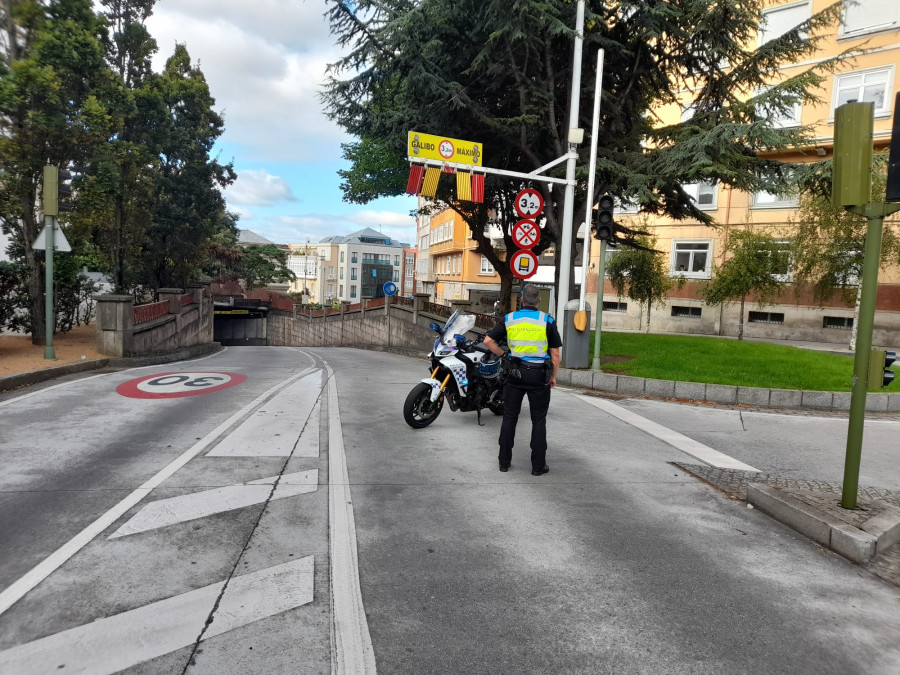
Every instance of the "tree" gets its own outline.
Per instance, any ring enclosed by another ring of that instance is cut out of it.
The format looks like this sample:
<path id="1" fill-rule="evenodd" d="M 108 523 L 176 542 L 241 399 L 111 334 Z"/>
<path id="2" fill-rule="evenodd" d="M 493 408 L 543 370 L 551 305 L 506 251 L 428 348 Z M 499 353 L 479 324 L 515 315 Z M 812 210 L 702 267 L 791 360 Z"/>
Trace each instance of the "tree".
<path id="1" fill-rule="evenodd" d="M 158 104 L 153 108 L 159 113 L 152 123 L 152 133 L 159 155 L 159 168 L 154 177 L 152 222 L 147 231 L 147 244 L 144 255 L 148 278 L 157 288 L 183 284 L 196 273 L 205 262 L 210 242 L 221 232 L 235 229 L 236 216 L 226 212 L 224 199 L 220 190 L 234 181 L 235 175 L 232 164 L 222 164 L 211 156 L 213 145 L 224 129 L 223 119 L 213 108 L 215 103 L 200 67 L 192 65 L 185 45 L 177 45 L 161 76 L 151 81 L 151 94 Z"/>
<path id="2" fill-rule="evenodd" d="M 357 201 L 401 192 L 407 131 L 414 130 L 482 141 L 488 166 L 527 173 L 566 154 L 568 128 L 590 128 L 596 49 L 603 47 L 606 55 L 596 183 L 598 190 L 640 205 L 645 212 L 711 223 L 709 214 L 697 209 L 683 184 L 715 180 L 744 191 L 777 191 L 787 182 L 782 164 L 759 153 L 795 145 L 812 130 L 772 128 L 768 117 L 791 108 L 799 100 L 816 101 L 814 92 L 836 60 L 823 61 L 785 79 L 779 75 L 779 66 L 805 59 L 816 51 L 823 28 L 835 21 L 840 7 L 830 6 L 796 28 L 755 49 L 761 3 L 724 0 L 686 0 L 676 3 L 649 2 L 589 3 L 585 26 L 580 119 L 567 120 L 576 5 L 568 0 L 524 0 L 513 7 L 501 0 L 360 0 L 330 0 L 329 19 L 339 43 L 350 51 L 334 65 L 323 98 L 331 117 L 360 140 L 344 150 L 354 167 L 343 175 L 346 195 Z M 545 198 L 546 214 L 538 253 L 560 241 L 563 191 L 537 183 Z M 493 262 L 488 243 L 478 238 L 488 210 L 455 201 L 450 190 L 437 196 L 462 214 L 477 241 L 477 250 Z M 658 123 L 653 112 L 663 105 L 683 102 L 685 90 L 693 92 L 691 120 L 670 126 Z M 487 194 L 498 200 L 499 215 L 522 183 L 488 176 Z M 585 194 L 587 143 L 581 145 L 575 211 L 579 217 L 592 197 Z M 561 252 L 555 247 L 558 272 Z M 505 265 L 497 268 L 506 281 Z"/>
<path id="3" fill-rule="evenodd" d="M 796 292 L 810 288 L 815 301 L 822 305 L 837 295 L 847 303 L 856 302 L 855 318 L 850 338 L 850 350 L 855 349 L 855 343 L 863 269 L 867 223 L 864 218 L 833 205 L 831 199 L 831 161 L 817 165 L 815 176 L 820 187 L 801 194 L 798 212 L 791 222 L 792 252 L 792 274 Z M 900 263 L 900 221 L 895 217 L 888 217 L 884 223 L 880 262 L 882 266 Z M 883 201 L 885 193 L 887 158 L 883 152 L 873 156 L 872 173 L 872 189 L 873 201 Z"/>
<path id="4" fill-rule="evenodd" d="M 48 163 L 78 170 L 97 143 L 104 140 L 100 123 L 117 105 L 111 74 L 105 66 L 103 49 L 96 35 L 103 34 L 103 22 L 93 13 L 90 0 L 54 0 L 46 3 L 33 0 L 7 0 L 2 7 L 7 36 L 5 58 L 0 66 L 0 168 L 3 178 L 0 188 L 0 225 L 18 244 L 25 267 L 28 300 L 28 328 L 36 345 L 45 341 L 43 255 L 31 247 L 42 224 L 39 219 L 39 193 L 44 165 Z"/>
<path id="5" fill-rule="evenodd" d="M 739 301 L 740 313 L 738 339 L 743 340 L 745 300 L 749 294 L 756 298 L 758 308 L 775 304 L 780 296 L 783 284 L 779 277 L 787 273 L 790 251 L 768 233 L 746 229 L 730 231 L 724 254 L 731 255 L 722 264 L 715 267 L 712 281 L 706 284 L 701 291 L 707 305 L 714 306 Z"/>
<path id="6" fill-rule="evenodd" d="M 287 252 L 272 243 L 265 245 L 251 245 L 244 248 L 237 272 L 238 278 L 242 279 L 247 290 L 251 290 L 273 283 L 295 280 L 296 276 L 287 266 Z"/>
<path id="7" fill-rule="evenodd" d="M 647 317 L 646 332 L 650 330 L 650 312 L 653 304 L 664 306 L 667 294 L 677 283 L 670 278 L 668 268 L 661 253 L 654 250 L 656 239 L 652 236 L 640 236 L 637 242 L 641 247 L 626 247 L 611 257 L 606 266 L 606 274 L 619 297 L 625 296 L 639 303 L 641 307 L 641 317 L 643 313 L 643 305 L 647 306 Z"/>

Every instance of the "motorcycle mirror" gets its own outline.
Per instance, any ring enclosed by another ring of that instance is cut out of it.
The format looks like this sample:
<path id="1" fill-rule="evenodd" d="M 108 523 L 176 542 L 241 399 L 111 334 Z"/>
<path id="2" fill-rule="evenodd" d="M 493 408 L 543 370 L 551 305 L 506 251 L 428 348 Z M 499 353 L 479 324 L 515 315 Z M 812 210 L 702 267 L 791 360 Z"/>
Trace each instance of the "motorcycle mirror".
<path id="1" fill-rule="evenodd" d="M 454 334 L 454 339 L 458 342 L 465 342 L 466 340 L 465 336 L 458 334 Z"/>
<path id="2" fill-rule="evenodd" d="M 441 332 L 441 327 L 437 324 L 433 322 L 429 324 L 430 329 L 431 329 L 437 332 Z"/>

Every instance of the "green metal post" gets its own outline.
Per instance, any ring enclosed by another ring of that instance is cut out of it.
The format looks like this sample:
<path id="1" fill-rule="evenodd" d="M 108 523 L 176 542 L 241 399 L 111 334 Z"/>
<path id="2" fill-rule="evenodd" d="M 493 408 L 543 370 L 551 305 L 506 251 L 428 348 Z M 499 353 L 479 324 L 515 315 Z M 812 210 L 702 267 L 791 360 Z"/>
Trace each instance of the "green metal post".
<path id="1" fill-rule="evenodd" d="M 55 216 L 44 215 L 45 241 L 46 245 L 45 258 L 45 360 L 56 360 L 53 344 L 53 337 L 55 325 L 55 316 L 53 304 L 54 252 L 55 241 L 54 240 Z"/>
<path id="2" fill-rule="evenodd" d="M 877 203 L 860 207 L 849 207 L 850 211 L 866 216 L 868 221 L 860 300 L 859 322 L 854 363 L 854 370 L 848 428 L 841 507 L 849 509 L 856 509 L 866 402 L 869 360 L 871 353 L 883 224 L 884 216 L 899 209 L 900 205 Z"/>
<path id="3" fill-rule="evenodd" d="M 596 314 L 596 321 L 594 347 L 594 354 L 592 364 L 592 370 L 597 371 L 601 370 L 601 361 L 600 357 L 601 347 L 601 332 L 605 270 L 606 252 L 607 241 L 602 238 L 600 248 L 600 257 L 598 265 L 598 277 L 599 275 Z"/>

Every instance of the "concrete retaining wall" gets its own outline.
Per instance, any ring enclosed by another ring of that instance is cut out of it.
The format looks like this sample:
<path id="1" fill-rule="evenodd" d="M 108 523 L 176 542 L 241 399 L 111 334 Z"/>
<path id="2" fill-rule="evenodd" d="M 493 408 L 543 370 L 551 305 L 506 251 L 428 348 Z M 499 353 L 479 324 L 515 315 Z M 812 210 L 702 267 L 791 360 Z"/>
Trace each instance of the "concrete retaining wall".
<path id="1" fill-rule="evenodd" d="M 201 284 L 192 288 L 194 295 L 194 302 L 186 305 L 182 304 L 183 289 L 159 289 L 160 301 L 169 302 L 168 314 L 158 318 L 135 325 L 133 313 L 133 300 L 131 296 L 117 295 L 106 295 L 94 296 L 97 303 L 97 349 L 102 354 L 113 357 L 126 357 L 168 352 L 186 347 L 213 343 L 213 301 L 208 284 Z"/>

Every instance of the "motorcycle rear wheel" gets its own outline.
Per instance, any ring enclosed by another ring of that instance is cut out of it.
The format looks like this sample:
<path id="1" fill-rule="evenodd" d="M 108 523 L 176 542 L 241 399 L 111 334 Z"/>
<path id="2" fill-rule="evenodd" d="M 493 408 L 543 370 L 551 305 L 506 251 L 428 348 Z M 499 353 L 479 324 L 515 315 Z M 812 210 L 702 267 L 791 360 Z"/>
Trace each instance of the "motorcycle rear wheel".
<path id="1" fill-rule="evenodd" d="M 430 384 L 421 383 L 412 389 L 406 399 L 403 409 L 404 419 L 408 425 L 414 428 L 424 428 L 431 424 L 438 416 L 443 406 L 443 394 L 433 404 L 430 399 L 432 388 Z"/>

